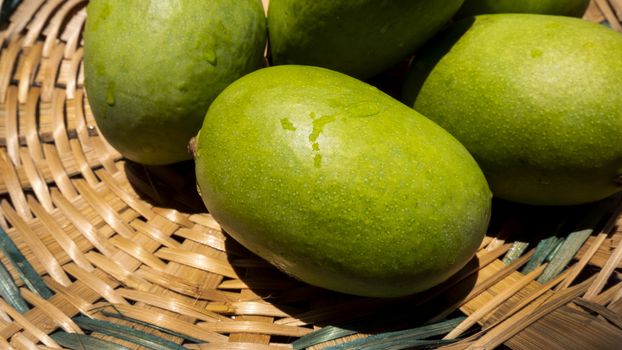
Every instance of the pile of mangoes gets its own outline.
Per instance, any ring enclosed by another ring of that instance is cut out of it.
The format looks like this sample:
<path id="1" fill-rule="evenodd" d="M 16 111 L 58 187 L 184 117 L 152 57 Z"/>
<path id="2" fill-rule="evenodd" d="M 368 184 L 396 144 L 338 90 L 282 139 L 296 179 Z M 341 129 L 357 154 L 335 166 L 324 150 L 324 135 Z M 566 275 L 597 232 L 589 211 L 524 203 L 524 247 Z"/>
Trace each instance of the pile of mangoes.
<path id="1" fill-rule="evenodd" d="M 261 0 L 90 0 L 85 31 L 84 64 L 88 99 L 101 134 L 128 160 L 157 166 L 194 158 L 199 192 L 210 213 L 234 239 L 287 273 L 310 284 L 346 293 L 382 297 L 401 296 L 421 291 L 444 281 L 470 261 L 485 235 L 490 217 L 492 196 L 531 205 L 572 205 L 600 200 L 622 189 L 622 44 L 622 35 L 604 26 L 565 16 L 579 16 L 588 4 L 586 0 L 392 0 L 271 0 L 266 20 Z M 400 102 L 364 81 L 410 59 Z"/>

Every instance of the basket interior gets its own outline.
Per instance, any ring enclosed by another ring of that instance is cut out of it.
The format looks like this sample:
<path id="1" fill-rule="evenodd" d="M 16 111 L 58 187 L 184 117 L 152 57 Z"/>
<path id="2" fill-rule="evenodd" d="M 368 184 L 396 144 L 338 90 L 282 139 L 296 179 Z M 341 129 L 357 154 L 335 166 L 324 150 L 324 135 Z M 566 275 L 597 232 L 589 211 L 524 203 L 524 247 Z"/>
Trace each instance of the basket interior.
<path id="1" fill-rule="evenodd" d="M 379 299 L 349 296 L 312 287 L 287 277 L 233 241 L 206 211 L 196 193 L 191 162 L 168 167 L 149 167 L 126 161 L 99 135 L 83 90 L 81 33 L 86 19 L 85 0 L 23 0 L 0 32 L 1 46 L 0 66 L 0 349 L 66 348 L 71 349 L 316 349 L 334 346 L 338 349 L 428 347 L 451 349 L 487 349 L 508 347 L 514 349 L 614 349 L 622 343 L 621 221 L 622 195 L 593 204 L 566 208 L 531 208 L 496 200 L 490 230 L 475 258 L 449 281 L 426 292 L 399 299 Z M 622 2 L 618 0 L 593 0 L 584 18 L 622 30 Z"/>

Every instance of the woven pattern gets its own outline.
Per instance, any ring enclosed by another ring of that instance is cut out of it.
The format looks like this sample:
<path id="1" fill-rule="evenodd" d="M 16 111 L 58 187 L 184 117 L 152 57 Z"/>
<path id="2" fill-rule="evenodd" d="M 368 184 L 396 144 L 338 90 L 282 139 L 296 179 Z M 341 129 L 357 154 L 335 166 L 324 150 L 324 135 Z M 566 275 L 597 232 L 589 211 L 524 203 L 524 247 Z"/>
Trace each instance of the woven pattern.
<path id="1" fill-rule="evenodd" d="M 252 349 L 325 348 L 339 343 L 338 349 L 376 349 L 424 346 L 451 349 L 491 349 L 502 345 L 515 349 L 614 349 L 622 343 L 622 238 L 621 195 L 590 206 L 537 210 L 496 202 L 494 222 L 475 259 L 451 280 L 427 292 L 406 298 L 383 300 L 342 295 L 315 288 L 286 277 L 227 237 L 210 215 L 205 213 L 194 187 L 192 164 L 186 163 L 171 167 L 146 167 L 127 162 L 99 136 L 83 90 L 81 34 L 86 18 L 85 0 L 23 0 L 0 34 L 0 281 L 0 349 Z M 612 28 L 622 31 L 622 2 L 618 0 L 594 0 L 585 18 L 597 22 L 607 21 Z"/>

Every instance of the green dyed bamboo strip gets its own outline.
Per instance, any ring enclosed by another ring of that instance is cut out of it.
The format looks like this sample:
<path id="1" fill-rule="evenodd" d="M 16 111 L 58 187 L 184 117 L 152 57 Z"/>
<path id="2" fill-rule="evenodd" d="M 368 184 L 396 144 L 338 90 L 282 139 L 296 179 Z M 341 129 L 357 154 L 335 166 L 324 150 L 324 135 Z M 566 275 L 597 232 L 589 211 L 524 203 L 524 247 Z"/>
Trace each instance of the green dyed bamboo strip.
<path id="1" fill-rule="evenodd" d="M 534 270 L 539 266 L 546 261 L 547 257 L 556 249 L 563 240 L 564 239 L 556 236 L 552 236 L 542 240 L 537 245 L 535 254 L 529 261 L 521 271 L 521 273 L 526 274 Z"/>
<path id="2" fill-rule="evenodd" d="M 521 257 L 524 252 L 525 252 L 529 245 L 529 242 L 525 242 L 517 241 L 518 242 L 514 242 L 512 246 L 506 254 L 502 260 L 505 265 L 509 265 L 510 264 L 517 259 Z"/>
<path id="3" fill-rule="evenodd" d="M 577 226 L 577 229 L 568 235 L 547 258 L 548 264 L 544 272 L 537 280 L 539 283 L 545 283 L 556 277 L 560 273 L 561 273 L 568 264 L 573 258 L 584 243 L 594 231 L 596 227 L 608 214 L 611 209 L 611 202 L 605 201 L 592 206 L 588 212 Z M 613 203 L 617 206 L 618 200 Z M 619 212 L 619 210 L 614 211 Z"/>
<path id="4" fill-rule="evenodd" d="M 567 237 L 562 237 L 559 241 L 555 246 L 551 252 L 546 256 L 545 261 L 547 263 L 549 263 L 557 254 L 564 243 L 567 239 Z"/>
<path id="5" fill-rule="evenodd" d="M 204 341 L 174 331 L 152 324 L 139 320 L 125 316 L 119 313 L 114 313 L 106 311 L 101 311 L 105 316 L 115 318 L 134 323 L 157 330 L 164 333 L 183 339 L 190 342 L 197 343 L 203 343 Z"/>
<path id="6" fill-rule="evenodd" d="M 59 345 L 72 350 L 131 350 L 124 346 L 82 334 L 73 334 L 60 331 L 50 335 L 50 337 L 56 341 Z"/>
<path id="7" fill-rule="evenodd" d="M 43 281 L 39 275 L 20 251 L 12 240 L 5 231 L 0 228 L 0 249 L 13 266 L 24 283 L 29 290 L 45 299 L 49 299 L 53 294 Z"/>
<path id="8" fill-rule="evenodd" d="M 0 295 L 3 299 L 20 313 L 24 313 L 29 310 L 27 304 L 21 296 L 19 290 L 12 277 L 4 265 L 0 261 Z"/>
<path id="9" fill-rule="evenodd" d="M 5 24 L 21 2 L 23 0 L 4 0 L 4 2 L 2 2 L 2 7 L 0 10 L 0 25 L 1 25 Z"/>
<path id="10" fill-rule="evenodd" d="M 92 319 L 83 316 L 80 316 L 73 319 L 81 328 L 107 335 L 130 342 L 149 349 L 156 350 L 187 350 L 182 346 L 170 341 L 155 335 L 129 327 L 116 324 L 110 322 Z"/>
<path id="11" fill-rule="evenodd" d="M 358 333 L 358 331 L 334 326 L 328 326 L 316 331 L 308 334 L 300 338 L 292 343 L 293 350 L 298 350 L 305 349 L 318 344 L 344 337 Z"/>
<path id="12" fill-rule="evenodd" d="M 394 349 L 416 348 L 423 346 L 438 346 L 448 344 L 458 340 L 425 340 L 425 339 L 445 334 L 453 329 L 465 319 L 463 316 L 455 319 L 444 321 L 429 325 L 401 331 L 382 333 L 365 338 L 358 339 L 326 348 L 332 350 L 371 350 Z"/>
<path id="13" fill-rule="evenodd" d="M 585 230 L 577 231 L 570 234 L 566 240 L 561 244 L 559 249 L 555 253 L 543 273 L 537 280 L 539 283 L 546 283 L 561 273 L 576 254 L 588 238 L 593 233 L 593 229 L 587 229 Z"/>

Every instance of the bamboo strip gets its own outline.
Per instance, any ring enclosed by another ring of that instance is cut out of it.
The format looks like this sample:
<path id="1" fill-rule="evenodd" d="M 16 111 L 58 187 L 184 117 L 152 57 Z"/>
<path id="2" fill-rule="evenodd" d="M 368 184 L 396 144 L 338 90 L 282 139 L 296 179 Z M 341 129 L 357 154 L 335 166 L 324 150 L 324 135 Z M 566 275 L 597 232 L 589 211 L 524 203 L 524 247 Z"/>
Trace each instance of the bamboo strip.
<path id="1" fill-rule="evenodd" d="M 194 267 L 203 270 L 232 278 L 239 278 L 232 266 L 224 259 L 217 259 L 202 254 L 189 252 L 180 249 L 162 248 L 156 254 L 159 258 Z"/>
<path id="2" fill-rule="evenodd" d="M 207 331 L 194 324 L 157 309 L 147 309 L 129 305 L 118 304 L 116 305 L 106 305 L 106 307 L 117 312 L 125 317 L 156 325 L 191 337 L 202 341 L 222 344 L 227 341 L 227 337 L 212 331 Z"/>
<path id="3" fill-rule="evenodd" d="M 90 317 L 97 317 L 92 312 L 93 305 L 88 301 L 83 298 L 74 288 L 67 288 L 59 284 L 50 278 L 48 277 L 44 277 L 44 281 L 49 288 L 53 290 L 57 297 L 64 299 L 67 302 L 62 304 L 68 304 L 72 306 L 81 313 Z"/>
<path id="4" fill-rule="evenodd" d="M 43 146 L 44 155 L 55 183 L 58 187 L 58 188 L 65 197 L 71 200 L 77 197 L 78 193 L 74 187 L 68 175 L 63 166 L 63 163 L 55 147 L 48 143 L 44 143 Z"/>
<path id="5" fill-rule="evenodd" d="M 0 229 L 4 230 L 5 232 L 8 231 L 9 231 L 9 227 L 4 216 L 1 206 L 0 207 Z"/>
<path id="6" fill-rule="evenodd" d="M 83 150 L 78 140 L 72 138 L 68 141 L 73 155 L 78 165 L 78 170 L 90 186 L 95 187 L 97 186 L 97 182 L 96 177 L 94 173 L 91 168 L 86 155 Z"/>
<path id="7" fill-rule="evenodd" d="M 485 236 L 477 250 L 478 251 L 479 251 L 485 248 L 492 242 L 494 238 L 489 236 Z"/>
<path id="8" fill-rule="evenodd" d="M 19 181 L 15 169 L 7 158 L 4 149 L 0 149 L 0 177 L 3 178 L 5 183 L 7 184 L 9 197 L 16 210 L 22 218 L 31 220 L 32 216 L 26 202 L 25 196 L 19 185 Z"/>
<path id="9" fill-rule="evenodd" d="M 164 217 L 171 221 L 181 226 L 188 228 L 193 228 L 195 225 L 189 218 L 185 216 L 178 211 L 173 209 L 167 208 L 162 208 L 154 207 L 153 209 L 155 213 Z"/>
<path id="10" fill-rule="evenodd" d="M 34 18 L 30 23 L 29 30 L 25 38 L 24 45 L 25 47 L 32 46 L 41 33 L 44 27 L 52 13 L 62 4 L 63 0 L 49 0 L 44 2 L 43 7 L 39 10 Z"/>
<path id="11" fill-rule="evenodd" d="M 99 230 L 84 217 L 80 211 L 55 189 L 54 188 L 51 192 L 54 204 L 58 207 L 79 231 L 94 247 L 107 256 L 112 256 L 118 249 L 113 246 Z"/>
<path id="12" fill-rule="evenodd" d="M 170 237 L 176 230 L 178 226 L 160 216 L 156 216 L 150 222 L 146 222 L 139 220 L 133 220 L 130 224 L 136 231 L 154 240 L 168 248 L 175 249 L 181 249 L 181 244 Z"/>
<path id="13" fill-rule="evenodd" d="M 84 350 L 88 349 L 107 350 L 128 350 L 128 348 L 119 344 L 109 342 L 96 337 L 96 333 L 92 336 L 81 335 L 77 334 L 61 332 L 55 332 L 52 336 L 58 343 L 70 349 L 75 349 Z"/>
<path id="14" fill-rule="evenodd" d="M 87 286 L 107 300 L 111 303 L 116 303 L 125 304 L 128 302 L 118 295 L 111 285 L 107 283 L 103 280 L 74 264 L 71 263 L 64 266 L 65 270 L 78 280 L 82 281 Z"/>
<path id="15" fill-rule="evenodd" d="M 175 234 L 180 237 L 192 240 L 199 243 L 209 246 L 220 251 L 226 251 L 225 244 L 225 238 L 222 234 L 218 235 L 212 234 L 212 231 L 206 232 L 200 232 L 200 230 L 193 230 L 185 228 L 180 228 Z"/>
<path id="16" fill-rule="evenodd" d="M 556 290 L 559 290 L 567 288 L 571 285 L 583 269 L 585 268 L 596 252 L 608 236 L 608 233 L 602 232 L 598 234 L 595 240 L 592 244 L 589 249 L 581 258 L 577 264 L 573 265 L 565 280 L 557 286 Z"/>
<path id="17" fill-rule="evenodd" d="M 617 302 L 618 301 L 622 299 L 622 288 L 620 288 L 612 298 L 611 302 L 612 304 Z"/>
<path id="18" fill-rule="evenodd" d="M 566 276 L 566 271 L 553 279 L 542 285 L 537 289 L 532 292 L 528 297 L 522 299 L 503 315 L 497 323 L 501 320 L 503 320 L 513 315 L 517 312 L 521 310 L 545 294 L 550 293 L 551 288 L 552 288 L 561 282 Z M 549 298 L 547 297 L 542 300 L 546 300 Z"/>
<path id="19" fill-rule="evenodd" d="M 12 347 L 7 340 L 1 337 L 0 338 L 0 346 L 2 349 L 9 350 L 14 350 L 16 349 Z"/>
<path id="20" fill-rule="evenodd" d="M 8 89 L 10 88 L 11 74 L 15 65 L 22 48 L 23 38 L 18 39 L 10 43 L 8 47 L 2 51 L 2 55 L 0 58 L 0 102 L 5 106 L 14 106 L 14 103 L 7 104 L 6 102 Z"/>
<path id="21" fill-rule="evenodd" d="M 566 304 L 586 291 L 591 280 L 589 280 L 574 287 L 561 291 L 550 298 L 547 302 L 540 306 L 538 303 L 533 303 L 526 308 L 490 330 L 466 349 L 470 350 L 475 350 L 485 348 L 495 348 L 519 332 L 523 329 L 546 315 L 550 312 Z"/>
<path id="22" fill-rule="evenodd" d="M 166 288 L 178 293 L 197 299 L 219 301 L 223 302 L 235 300 L 237 299 L 237 294 L 225 292 L 215 289 L 209 289 L 202 287 L 198 283 L 191 281 L 184 277 L 154 270 L 148 267 L 143 266 L 135 273 L 138 277 L 164 288 Z"/>
<path id="23" fill-rule="evenodd" d="M 69 138 L 67 134 L 66 115 L 65 111 L 66 99 L 65 91 L 61 89 L 53 89 L 51 96 L 51 108 L 53 115 L 52 137 L 57 150 L 61 154 L 71 154 L 71 149 L 69 145 Z M 72 156 L 72 160 L 75 161 L 75 160 Z"/>
<path id="24" fill-rule="evenodd" d="M 126 253 L 137 261 L 143 263 L 148 266 L 156 270 L 160 271 L 164 270 L 166 266 L 164 262 L 143 248 L 143 246 L 137 243 L 136 244 L 134 239 L 130 239 L 117 235 L 115 235 L 109 239 L 112 244 L 116 246 L 120 250 Z"/>
<path id="25" fill-rule="evenodd" d="M 443 338 L 444 339 L 455 339 L 475 324 L 485 315 L 493 310 L 534 280 L 544 271 L 546 265 L 542 265 L 523 277 L 517 284 L 501 293 L 496 296 L 485 305 L 472 314 Z"/>
<path id="26" fill-rule="evenodd" d="M 79 87 L 78 79 L 79 73 L 83 59 L 83 48 L 76 48 L 74 43 L 68 42 L 65 48 L 65 59 L 70 58 L 70 60 L 67 66 L 67 70 L 66 75 L 67 79 L 66 84 L 66 95 L 69 100 L 75 100 L 78 96 L 76 91 Z M 68 55 L 68 51 L 73 51 L 69 56 Z"/>
<path id="27" fill-rule="evenodd" d="M 615 296 L 620 290 L 622 287 L 622 282 L 618 282 L 618 283 L 609 288 L 605 291 L 601 293 L 591 300 L 589 301 L 602 305 L 606 305 L 612 301 Z"/>
<path id="28" fill-rule="evenodd" d="M 146 203 L 133 196 L 123 189 L 110 173 L 104 170 L 100 170 L 96 172 L 96 173 L 99 178 L 106 184 L 107 188 L 124 201 L 130 207 L 135 210 L 148 220 L 154 219 L 157 215 L 153 211 L 151 207 Z"/>
<path id="29" fill-rule="evenodd" d="M 50 231 L 51 236 L 57 241 L 59 245 L 76 264 L 87 271 L 92 271 L 93 267 L 82 253 L 80 249 L 76 244 L 58 224 L 54 221 L 53 217 L 46 212 L 31 196 L 28 200 L 30 207 L 35 214 Z"/>
<path id="30" fill-rule="evenodd" d="M 61 348 L 57 343 L 38 327 L 32 323 L 9 305 L 5 303 L 1 298 L 0 300 L 0 309 L 8 314 L 25 330 L 37 338 L 41 342 L 46 345 L 55 348 Z"/>
<path id="31" fill-rule="evenodd" d="M 473 344 L 473 341 L 479 338 L 489 330 L 497 326 L 511 316 L 525 307 L 531 304 L 534 310 L 535 309 L 547 300 L 548 300 L 551 294 L 550 289 L 554 286 L 562 281 L 565 276 L 564 272 L 556 278 L 539 287 L 536 291 L 531 293 L 528 297 L 522 299 L 508 311 L 504 313 L 501 317 L 499 317 L 491 324 L 486 325 L 483 330 L 469 337 L 463 339 L 457 343 L 440 347 L 439 349 L 448 350 L 463 350 Z M 540 297 L 548 292 L 547 296 L 540 298 Z M 531 303 L 537 300 L 534 305 Z"/>
<path id="32" fill-rule="evenodd" d="M 609 1 L 612 8 L 617 14 L 617 17 L 621 23 L 622 21 L 622 0 L 607 0 Z"/>
<path id="33" fill-rule="evenodd" d="M 580 298 L 576 298 L 573 302 L 578 305 L 595 312 L 602 316 L 609 321 L 617 326 L 617 327 L 622 329 L 622 316 L 615 313 L 603 306 L 597 303 L 587 300 Z"/>
<path id="34" fill-rule="evenodd" d="M 89 187 L 84 180 L 75 180 L 75 184 L 80 193 L 84 198 L 98 213 L 106 222 L 111 227 L 120 235 L 129 240 L 130 240 L 135 236 L 135 232 L 128 223 L 125 222 L 116 211 L 97 194 L 97 192 Z M 141 248 L 137 248 L 139 251 Z"/>
<path id="35" fill-rule="evenodd" d="M 17 115 L 18 111 L 14 106 L 15 102 L 13 101 L 7 106 L 3 104 L 0 107 L 0 115 L 3 117 L 0 120 L 0 145 L 11 148 L 12 150 L 6 149 L 7 154 L 7 158 L 13 162 L 20 160 L 15 158 L 15 148 L 17 147 L 18 137 L 14 133 L 18 131 Z M 2 183 L 3 194 L 7 191 L 7 183 Z M 1 149 L 5 152 L 5 147 Z"/>
<path id="36" fill-rule="evenodd" d="M 428 321 L 429 323 L 440 322 L 456 310 L 472 300 L 479 295 L 507 277 L 509 275 L 515 272 L 529 260 L 533 256 L 535 251 L 533 249 L 508 265 L 506 265 L 491 276 L 480 283 L 479 280 L 466 297 L 451 305 L 439 313 L 434 317 Z"/>
<path id="37" fill-rule="evenodd" d="M 299 327 L 273 324 L 255 321 L 222 321 L 220 322 L 199 322 L 197 325 L 203 329 L 220 333 L 249 333 L 285 336 L 300 337 L 309 333 L 311 329 Z"/>
<path id="38" fill-rule="evenodd" d="M 35 45 L 25 51 L 24 56 L 23 63 L 19 72 L 18 97 L 18 102 L 22 104 L 26 103 L 28 99 L 28 95 L 34 79 L 36 71 L 42 57 L 42 51 L 43 47 L 42 43 L 38 42 Z"/>
<path id="39" fill-rule="evenodd" d="M 55 88 L 61 62 L 63 57 L 64 47 L 64 43 L 60 43 L 54 47 L 50 55 L 42 59 L 40 67 L 36 81 L 41 83 L 41 100 L 47 102 L 52 101 L 54 96 L 55 91 L 63 91 Z"/>
<path id="40" fill-rule="evenodd" d="M 87 253 L 87 259 L 97 267 L 125 285 L 132 288 L 145 291 L 151 288 L 151 284 L 143 279 L 127 270 L 116 262 L 115 261 L 93 251 Z"/>
<path id="41" fill-rule="evenodd" d="M 8 40 L 12 40 L 14 35 L 22 32 L 22 31 L 30 21 L 34 15 L 39 9 L 43 4 L 46 0 L 24 0 L 24 2 L 18 6 L 14 14 L 13 14 L 11 23 L 5 33 L 3 33 L 2 39 L 2 44 Z"/>
<path id="42" fill-rule="evenodd" d="M 37 199 L 46 211 L 52 211 L 53 209 L 52 201 L 49 192 L 49 188 L 41 173 L 37 168 L 32 159 L 28 155 L 26 150 L 22 148 L 20 151 L 20 157 L 22 161 L 22 165 L 25 173 L 37 198 Z"/>
<path id="43" fill-rule="evenodd" d="M 248 342 L 267 345 L 270 341 L 271 335 L 267 334 L 253 333 L 231 333 L 229 336 L 229 342 Z M 243 316 L 235 316 L 235 321 L 240 322 L 256 322 L 260 323 L 271 324 L 275 320 L 271 317 L 253 316 L 241 315 Z M 242 294 L 248 293 L 246 291 L 242 291 Z"/>
<path id="44" fill-rule="evenodd" d="M 7 202 L 3 201 L 1 204 L 3 211 L 9 221 L 21 234 L 21 236 L 30 247 L 33 254 L 45 268 L 48 273 L 56 280 L 64 286 L 70 285 L 70 281 L 60 264 L 43 243 L 37 235 L 37 234 L 32 231 L 30 227 L 13 209 Z"/>
<path id="45" fill-rule="evenodd" d="M 598 274 L 596 279 L 587 291 L 584 296 L 585 300 L 590 300 L 596 296 L 603 288 L 605 284 L 614 271 L 622 260 L 622 244 L 619 244 L 613 252 L 605 265 Z"/>
<path id="46" fill-rule="evenodd" d="M 622 26 L 611 8 L 607 2 L 607 0 L 594 0 L 599 9 L 600 9 L 611 26 L 617 31 L 622 31 Z"/>
<path id="47" fill-rule="evenodd" d="M 79 326 L 88 331 L 93 332 L 92 334 L 102 334 L 104 339 L 110 339 L 115 341 L 119 341 L 132 347 L 137 346 L 147 348 L 178 350 L 183 350 L 184 348 L 180 346 L 174 340 L 168 339 L 171 336 L 164 336 L 160 332 L 154 331 L 150 333 L 146 331 L 145 327 L 131 324 L 130 322 L 123 320 L 101 320 L 93 319 L 82 316 L 79 316 L 74 319 Z"/>
<path id="48" fill-rule="evenodd" d="M 36 344 L 31 340 L 19 332 L 18 334 L 17 334 L 11 338 L 11 344 L 18 350 L 38 350 L 38 348 Z M 50 347 L 53 349 L 57 349 L 59 347 Z"/>
<path id="49" fill-rule="evenodd" d="M 82 37 L 82 29 L 85 23 L 86 19 L 86 12 L 85 8 L 83 8 L 77 12 L 75 16 L 71 19 L 66 28 L 70 35 L 61 37 L 67 42 L 64 55 L 65 58 L 71 57 L 77 50 L 80 44 L 80 41 Z M 78 78 L 78 84 L 82 86 L 82 80 Z"/>
<path id="50" fill-rule="evenodd" d="M 221 228 L 217 221 L 209 214 L 192 214 L 188 219 L 193 222 L 202 226 L 208 228 L 215 230 L 220 233 L 221 229 Z"/>
<path id="51" fill-rule="evenodd" d="M 39 165 L 37 168 L 42 173 L 43 178 L 47 179 L 51 176 L 45 174 L 49 173 L 48 165 L 42 166 L 46 162 L 43 162 L 43 152 L 38 132 L 37 119 L 37 107 L 40 95 L 40 88 L 30 86 L 28 92 L 28 96 L 22 117 L 24 126 L 24 130 L 27 148 L 29 155 L 33 158 L 33 162 Z M 0 187 L 0 193 L 3 191 Z"/>
<path id="52" fill-rule="evenodd" d="M 245 301 L 243 302 L 217 303 L 209 303 L 206 308 L 207 310 L 222 314 L 233 315 L 254 315 L 276 317 L 290 317 L 290 314 L 278 308 L 274 305 L 264 302 L 257 302 Z"/>
<path id="53" fill-rule="evenodd" d="M 143 303 L 147 305 L 155 306 L 165 310 L 173 311 L 173 312 L 207 322 L 216 322 L 229 321 L 229 318 L 203 308 L 197 307 L 193 305 L 193 301 L 187 298 L 180 296 L 171 294 L 167 295 L 158 295 L 146 292 L 127 289 L 118 289 L 117 293 L 121 296 L 127 299 Z"/>
<path id="54" fill-rule="evenodd" d="M 63 312 L 57 308 L 51 303 L 47 301 L 39 296 L 24 288 L 21 289 L 21 294 L 27 302 L 43 311 L 52 320 L 56 323 L 64 330 L 68 332 L 73 333 L 83 334 L 82 330 L 67 316 Z"/>
<path id="55" fill-rule="evenodd" d="M 44 57 L 48 57 L 53 46 L 54 45 L 62 24 L 66 19 L 67 15 L 78 6 L 84 6 L 87 0 L 70 0 L 65 2 L 61 8 L 52 18 L 46 28 L 47 29 L 46 38 L 43 49 Z"/>

